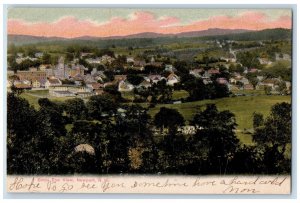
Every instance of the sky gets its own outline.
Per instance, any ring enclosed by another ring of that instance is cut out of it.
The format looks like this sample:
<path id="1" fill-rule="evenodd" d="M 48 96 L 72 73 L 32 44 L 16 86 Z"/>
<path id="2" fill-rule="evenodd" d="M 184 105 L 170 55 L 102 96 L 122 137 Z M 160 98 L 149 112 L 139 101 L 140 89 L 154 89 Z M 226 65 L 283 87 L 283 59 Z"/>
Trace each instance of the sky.
<path id="1" fill-rule="evenodd" d="M 292 16 L 291 9 L 195 9 L 165 9 L 157 9 L 103 8 L 30 8 L 10 7 L 8 10 L 8 19 L 7 26 L 8 34 L 30 35 L 37 36 L 71 38 L 85 36 L 103 37 L 116 36 L 123 36 L 147 32 L 152 32 L 166 34 L 172 34 L 184 32 L 206 30 L 212 28 L 260 30 L 274 28 L 286 28 L 290 29 L 292 26 Z"/>

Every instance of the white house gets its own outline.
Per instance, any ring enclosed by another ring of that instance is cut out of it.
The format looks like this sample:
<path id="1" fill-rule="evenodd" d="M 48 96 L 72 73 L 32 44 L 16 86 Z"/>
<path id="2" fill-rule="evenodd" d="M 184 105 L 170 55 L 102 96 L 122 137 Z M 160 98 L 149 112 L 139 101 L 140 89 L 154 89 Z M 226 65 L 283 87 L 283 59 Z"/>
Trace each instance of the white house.
<path id="1" fill-rule="evenodd" d="M 121 82 L 120 80 L 118 87 L 118 91 L 122 92 L 131 91 L 134 89 L 134 86 L 128 82 L 123 80 Z"/>
<path id="2" fill-rule="evenodd" d="M 58 86 L 62 85 L 62 82 L 57 78 L 50 78 L 46 81 L 45 85 L 45 89 L 46 87 L 48 90 L 49 87 Z"/>
<path id="3" fill-rule="evenodd" d="M 180 80 L 179 76 L 175 75 L 177 74 L 171 73 L 167 78 L 167 85 L 174 86 L 174 84 L 179 82 Z"/>

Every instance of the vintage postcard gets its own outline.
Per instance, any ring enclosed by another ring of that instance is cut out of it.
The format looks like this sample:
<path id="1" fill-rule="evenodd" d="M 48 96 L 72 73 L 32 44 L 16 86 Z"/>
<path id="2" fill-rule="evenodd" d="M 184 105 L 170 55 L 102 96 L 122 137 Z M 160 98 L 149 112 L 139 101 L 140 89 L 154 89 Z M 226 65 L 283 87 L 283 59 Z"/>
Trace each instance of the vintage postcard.
<path id="1" fill-rule="evenodd" d="M 21 6 L 10 5 L 7 9 L 7 109 L 6 192 L 13 193 L 126 193 L 173 194 L 291 194 L 292 106 L 292 87 L 293 43 L 292 8 L 146 8 L 71 7 Z"/>

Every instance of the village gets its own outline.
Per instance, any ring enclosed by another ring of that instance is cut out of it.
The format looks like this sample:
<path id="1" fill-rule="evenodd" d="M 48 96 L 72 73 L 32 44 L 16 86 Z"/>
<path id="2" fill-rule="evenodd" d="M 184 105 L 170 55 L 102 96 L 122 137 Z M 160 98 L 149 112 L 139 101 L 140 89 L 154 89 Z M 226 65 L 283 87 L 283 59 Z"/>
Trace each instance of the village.
<path id="1" fill-rule="evenodd" d="M 111 64 L 121 58 L 117 53 L 111 56 L 105 54 L 100 57 L 93 57 L 95 53 L 89 53 L 81 52 L 78 58 L 74 57 L 72 61 L 65 62 L 64 56 L 60 56 L 56 64 L 39 64 L 38 66 L 30 67 L 26 70 L 7 70 L 7 87 L 9 92 L 12 86 L 20 90 L 25 90 L 30 92 L 32 90 L 49 90 L 49 97 L 73 97 L 86 98 L 95 95 L 99 95 L 103 94 L 106 87 L 113 86 L 121 93 L 142 89 L 146 89 L 160 81 L 165 81 L 167 86 L 178 89 L 181 79 L 180 74 L 173 63 L 167 63 L 154 59 L 158 57 L 152 55 L 148 56 L 149 60 L 146 61 L 137 57 L 127 56 L 119 66 L 122 71 L 114 69 L 109 71 L 110 75 L 106 75 Z M 196 78 L 201 79 L 205 85 L 216 82 L 227 87 L 230 92 L 239 92 L 233 95 L 238 96 L 245 95 L 240 93 L 242 90 L 264 90 L 266 94 L 290 94 L 291 90 L 291 82 L 283 80 L 281 77 L 267 77 L 261 74 L 262 70 L 256 67 L 246 67 L 237 60 L 235 52 L 229 48 L 228 53 L 229 57 L 221 57 L 218 59 L 219 63 L 213 63 L 209 66 L 197 65 L 190 67 L 189 74 Z M 40 60 L 43 56 L 43 52 L 36 52 L 34 57 L 26 56 L 22 53 L 18 53 L 15 59 L 16 63 L 21 64 L 24 60 L 35 61 Z M 128 73 L 133 73 L 141 78 L 133 85 L 127 77 Z M 286 60 L 291 60 L 289 55 L 276 53 L 275 61 Z M 259 63 L 263 66 L 270 66 L 273 62 L 267 58 L 258 58 Z M 88 68 L 78 62 L 82 61 L 93 68 Z M 218 41 L 217 45 L 223 47 Z M 235 71 L 237 66 L 240 71 Z M 100 71 L 98 66 L 102 66 Z M 148 72 L 144 69 L 148 67 Z"/>

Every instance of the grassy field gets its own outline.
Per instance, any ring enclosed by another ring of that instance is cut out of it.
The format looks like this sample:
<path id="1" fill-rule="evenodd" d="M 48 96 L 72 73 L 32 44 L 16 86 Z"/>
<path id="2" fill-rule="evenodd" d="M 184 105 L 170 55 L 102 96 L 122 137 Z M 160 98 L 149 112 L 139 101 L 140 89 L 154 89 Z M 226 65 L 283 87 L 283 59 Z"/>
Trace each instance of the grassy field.
<path id="1" fill-rule="evenodd" d="M 35 90 L 33 91 L 28 91 L 21 94 L 21 97 L 26 99 L 35 109 L 39 109 L 38 99 L 39 100 L 41 98 L 46 98 L 46 97 L 52 101 L 61 102 L 65 101 L 72 98 L 76 98 L 74 97 L 50 97 L 48 93 L 48 90 Z"/>
<path id="2" fill-rule="evenodd" d="M 183 115 L 188 125 L 189 122 L 198 111 L 204 110 L 207 104 L 212 103 L 216 104 L 219 110 L 228 110 L 235 114 L 237 124 L 238 124 L 237 128 L 236 133 L 241 142 L 248 145 L 252 145 L 252 135 L 244 132 L 252 129 L 252 116 L 254 112 L 262 113 L 265 117 L 269 115 L 272 106 L 277 103 L 284 102 L 291 102 L 291 96 L 269 96 L 261 94 L 257 94 L 257 96 L 250 96 L 232 97 L 213 100 L 207 100 L 191 102 L 184 103 L 178 104 L 159 104 L 149 110 L 149 114 L 153 118 L 156 113 L 158 113 L 159 109 L 164 106 L 164 107 L 176 109 Z M 31 91 L 22 93 L 21 96 L 29 101 L 29 103 L 37 109 L 39 109 L 38 100 L 41 96 L 49 95 L 44 91 Z M 185 91 L 174 91 L 173 95 L 173 99 L 178 99 L 186 97 L 188 93 Z M 56 98 L 52 97 L 48 98 L 52 101 L 66 101 L 72 97 L 64 98 Z M 127 92 L 122 96 L 128 99 L 132 97 L 132 93 Z M 146 107 L 149 104 L 143 103 L 142 106 Z M 72 126 L 67 126 L 68 129 Z"/>
<path id="3" fill-rule="evenodd" d="M 178 100 L 186 98 L 189 96 L 188 92 L 184 90 L 175 90 L 174 92 L 173 90 L 172 99 L 174 100 Z"/>
<path id="4" fill-rule="evenodd" d="M 187 122 L 191 120 L 195 113 L 201 110 L 205 109 L 206 104 L 211 103 L 216 104 L 219 110 L 228 110 L 234 113 L 236 118 L 237 125 L 237 135 L 241 142 L 245 144 L 249 145 L 253 144 L 251 134 L 245 134 L 243 129 L 252 129 L 252 114 L 255 112 L 262 113 L 265 117 L 269 115 L 272 105 L 282 102 L 291 102 L 291 96 L 271 96 L 261 95 L 259 96 L 236 97 L 230 98 L 225 98 L 213 100 L 207 100 L 177 104 L 163 104 L 157 105 L 153 108 L 151 108 L 149 113 L 153 117 L 158 112 L 160 108 L 164 106 L 170 108 L 177 109 L 184 117 Z"/>
<path id="5" fill-rule="evenodd" d="M 247 94 L 261 95 L 265 95 L 265 91 L 262 89 L 260 90 L 231 90 L 232 93 L 237 94 L 244 94 L 249 95 Z"/>

